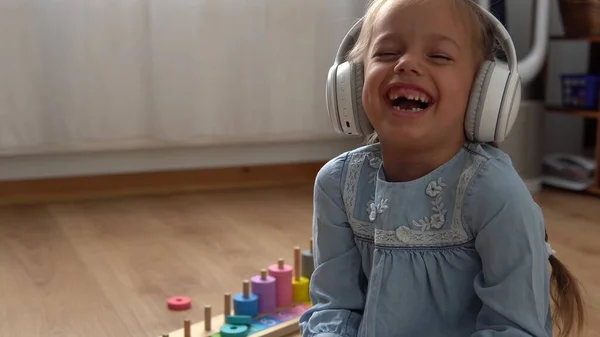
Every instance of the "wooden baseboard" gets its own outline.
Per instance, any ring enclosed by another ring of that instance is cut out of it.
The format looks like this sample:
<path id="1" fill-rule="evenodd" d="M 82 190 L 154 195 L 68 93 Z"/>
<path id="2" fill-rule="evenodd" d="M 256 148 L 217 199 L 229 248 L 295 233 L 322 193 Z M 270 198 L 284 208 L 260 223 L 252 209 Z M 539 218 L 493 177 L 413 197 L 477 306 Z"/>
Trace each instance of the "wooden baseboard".
<path id="1" fill-rule="evenodd" d="M 0 181 L 0 205 L 60 202 L 67 201 L 129 196 L 152 195 L 248 188 L 269 187 L 292 185 L 312 184 L 319 169 L 323 166 L 324 162 L 271 165 L 174 171 L 77 177 L 12 181 Z"/>

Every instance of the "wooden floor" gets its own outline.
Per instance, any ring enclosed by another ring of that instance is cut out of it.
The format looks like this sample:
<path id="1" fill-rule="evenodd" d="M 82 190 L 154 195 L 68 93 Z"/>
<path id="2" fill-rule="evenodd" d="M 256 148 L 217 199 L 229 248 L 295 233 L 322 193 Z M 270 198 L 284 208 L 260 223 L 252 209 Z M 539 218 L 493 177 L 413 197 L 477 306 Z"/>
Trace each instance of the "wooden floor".
<path id="1" fill-rule="evenodd" d="M 301 187 L 142 198 L 32 206 L 11 206 L 0 209 L 0 336 L 38 337 L 151 337 L 180 328 L 184 319 L 203 320 L 203 305 L 211 304 L 215 313 L 220 313 L 223 307 L 223 292 L 242 290 L 242 279 L 258 274 L 260 269 L 276 262 L 279 256 L 291 262 L 294 245 L 308 246 L 311 229 L 311 186 Z M 578 196 L 553 192 L 545 192 L 538 197 L 548 220 L 548 232 L 559 257 L 579 276 L 587 291 L 589 312 L 587 336 L 600 336 L 600 198 Z M 194 308 L 186 312 L 169 312 L 165 305 L 166 297 L 185 294 L 194 300 Z"/>

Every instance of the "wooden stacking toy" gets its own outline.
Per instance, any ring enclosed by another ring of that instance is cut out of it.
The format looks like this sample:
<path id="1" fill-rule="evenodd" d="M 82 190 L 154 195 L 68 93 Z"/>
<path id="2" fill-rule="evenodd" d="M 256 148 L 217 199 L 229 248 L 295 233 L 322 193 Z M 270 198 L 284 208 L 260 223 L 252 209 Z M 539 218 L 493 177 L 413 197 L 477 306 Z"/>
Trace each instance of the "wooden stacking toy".
<path id="1" fill-rule="evenodd" d="M 301 252 L 300 247 L 296 247 L 294 257 L 295 255 L 294 278 L 292 284 L 293 302 L 297 303 L 300 302 L 307 302 L 310 300 L 309 295 L 309 279 L 301 275 L 300 264 L 300 260 Z"/>
<path id="2" fill-rule="evenodd" d="M 210 304 L 204 306 L 204 321 L 193 323 L 188 319 L 184 320 L 183 327 L 168 334 L 160 335 L 164 337 L 282 337 L 298 331 L 298 321 L 300 316 L 310 308 L 309 284 L 314 268 L 312 257 L 312 239 L 309 248 L 303 251 L 298 247 L 294 247 L 294 266 L 287 265 L 283 259 L 279 258 L 275 264 L 270 265 L 249 279 L 242 282 L 242 291 L 234 294 L 224 293 L 223 314 L 213 317 Z M 191 307 L 191 300 L 185 297 L 172 298 L 168 300 L 170 310 L 185 310 Z M 181 303 L 184 298 L 185 307 Z"/>
<path id="3" fill-rule="evenodd" d="M 266 269 L 262 269 L 259 275 L 251 277 L 252 292 L 258 296 L 258 310 L 261 314 L 275 311 L 277 307 L 277 296 L 276 279 L 272 276 L 268 275 Z"/>

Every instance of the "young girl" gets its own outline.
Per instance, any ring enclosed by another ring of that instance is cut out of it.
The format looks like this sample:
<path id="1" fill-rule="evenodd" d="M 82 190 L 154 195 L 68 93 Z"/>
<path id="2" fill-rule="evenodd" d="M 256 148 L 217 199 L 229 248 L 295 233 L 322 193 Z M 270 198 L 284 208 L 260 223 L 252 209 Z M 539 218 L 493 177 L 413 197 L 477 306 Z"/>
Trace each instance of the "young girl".
<path id="1" fill-rule="evenodd" d="M 470 0 L 374 0 L 367 11 L 360 34 L 348 59 L 364 68 L 362 107 L 376 133 L 370 144 L 343 154 L 327 163 L 318 174 L 314 191 L 314 248 L 315 266 L 310 289 L 313 307 L 300 318 L 300 328 L 304 337 L 492 337 L 551 336 L 553 322 L 564 337 L 583 325 L 583 305 L 576 282 L 547 245 L 543 215 L 506 155 L 492 145 L 469 141 L 465 135 L 465 114 L 476 74 L 484 60 L 493 60 L 494 44 L 490 26 L 480 7 Z M 548 272 L 548 260 L 553 272 Z"/>

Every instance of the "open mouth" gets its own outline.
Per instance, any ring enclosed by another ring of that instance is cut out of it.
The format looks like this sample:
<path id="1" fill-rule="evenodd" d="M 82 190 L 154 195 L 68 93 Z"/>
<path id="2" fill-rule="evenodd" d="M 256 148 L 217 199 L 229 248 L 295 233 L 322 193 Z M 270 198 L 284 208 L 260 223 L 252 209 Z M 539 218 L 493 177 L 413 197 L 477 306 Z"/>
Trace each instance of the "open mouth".
<path id="1" fill-rule="evenodd" d="M 396 110 L 404 112 L 419 112 L 425 110 L 431 106 L 434 100 L 427 94 L 419 90 L 406 88 L 393 88 L 388 91 L 387 96 L 391 103 L 392 107 Z"/>

